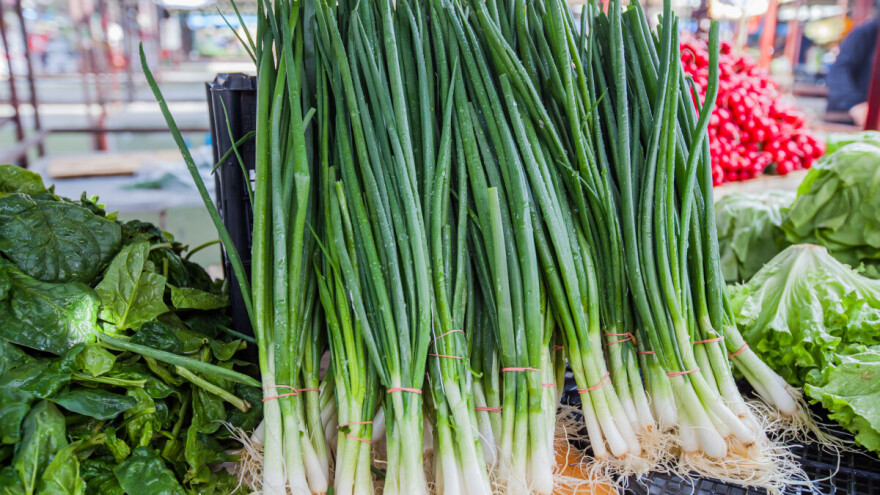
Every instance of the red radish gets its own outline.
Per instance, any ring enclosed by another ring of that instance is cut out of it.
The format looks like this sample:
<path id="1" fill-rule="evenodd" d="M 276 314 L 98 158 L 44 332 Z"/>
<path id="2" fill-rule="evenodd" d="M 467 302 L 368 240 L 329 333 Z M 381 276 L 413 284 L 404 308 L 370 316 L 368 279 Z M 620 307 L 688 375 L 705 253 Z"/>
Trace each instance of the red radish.
<path id="1" fill-rule="evenodd" d="M 769 168 L 782 176 L 794 170 L 811 167 L 814 160 L 824 153 L 825 145 L 814 137 L 807 128 L 805 117 L 782 101 L 778 85 L 747 56 L 734 53 L 730 44 L 722 43 L 719 64 L 720 72 L 719 91 L 714 111 L 709 120 L 708 132 L 713 163 L 713 181 L 715 185 L 725 182 L 752 178 L 774 163 L 775 167 Z M 704 98 L 708 75 L 708 53 L 705 41 L 690 38 L 681 43 L 681 59 L 685 72 L 692 77 L 699 97 Z"/>

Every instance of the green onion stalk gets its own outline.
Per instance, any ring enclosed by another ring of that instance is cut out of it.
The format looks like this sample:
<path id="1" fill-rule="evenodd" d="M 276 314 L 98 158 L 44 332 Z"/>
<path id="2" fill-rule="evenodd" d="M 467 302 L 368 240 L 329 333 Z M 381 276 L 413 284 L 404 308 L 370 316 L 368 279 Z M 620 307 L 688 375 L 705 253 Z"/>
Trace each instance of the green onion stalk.
<path id="1" fill-rule="evenodd" d="M 455 85 L 459 70 L 457 47 L 447 48 L 442 30 L 436 30 L 429 39 L 427 11 L 419 2 L 401 1 L 400 7 L 409 17 L 422 104 L 420 111 L 422 118 L 421 135 L 423 142 L 422 177 L 427 195 L 425 224 L 428 228 L 435 300 L 434 326 L 428 363 L 433 417 L 435 488 L 437 493 L 487 495 L 492 493 L 478 429 L 473 391 L 473 376 L 467 364 L 467 338 L 472 329 L 465 324 L 471 263 L 467 250 L 468 218 L 468 181 L 464 151 L 461 146 L 453 146 L 453 134 L 460 131 L 453 124 Z M 433 87 L 437 91 L 437 107 L 442 109 L 438 144 L 434 145 L 435 133 L 431 107 L 435 97 L 426 93 Z M 425 62 L 432 59 L 439 79 L 436 84 L 429 84 Z"/>
<path id="2" fill-rule="evenodd" d="M 689 178 L 697 164 L 695 159 L 687 161 L 687 148 L 679 149 L 679 100 L 681 76 L 677 48 L 677 24 L 667 1 L 659 35 L 660 53 L 655 95 L 648 107 L 641 106 L 638 98 L 632 99 L 633 115 L 630 111 L 628 84 L 636 83 L 632 91 L 640 90 L 640 81 L 628 77 L 626 47 L 635 45 L 637 57 L 651 52 L 644 45 L 654 43 L 654 38 L 633 35 L 633 25 L 640 25 L 643 14 L 639 12 L 624 19 L 619 2 L 614 2 L 606 18 L 600 14 L 598 20 L 609 32 L 607 46 L 600 47 L 612 67 L 608 86 L 613 87 L 614 112 L 606 112 L 607 121 L 616 123 L 618 150 L 615 163 L 620 192 L 628 271 L 633 296 L 642 324 L 642 335 L 669 379 L 678 409 L 677 419 L 684 451 L 698 450 L 712 458 L 724 458 L 727 454 L 726 440 L 735 439 L 745 445 L 755 443 L 758 433 L 752 422 L 739 417 L 721 397 L 713 373 L 716 367 L 703 360 L 711 369 L 701 369 L 694 347 L 700 336 L 689 268 L 689 256 L 700 256 L 689 248 L 694 180 Z M 711 110 L 710 104 L 702 107 L 699 126 L 690 145 L 696 152 L 705 136 L 704 122 Z M 645 118 L 651 123 L 637 138 L 634 129 L 642 126 L 638 121 L 631 128 L 629 120 Z M 653 59 L 638 63 L 643 71 L 657 70 Z M 714 80 L 709 84 L 717 86 L 717 71 L 713 71 Z M 691 168 L 677 167 L 683 161 Z M 664 387 L 656 387 L 655 393 L 663 392 Z M 717 38 L 717 27 L 710 35 Z M 722 360 L 716 368 L 727 366 Z"/>
<path id="3" fill-rule="evenodd" d="M 585 157 L 580 164 L 584 173 L 579 174 L 568 164 L 566 138 L 556 130 L 555 121 L 516 53 L 504 39 L 502 30 L 493 22 L 491 13 L 482 5 L 476 4 L 474 9 L 491 54 L 495 69 L 504 85 L 507 107 L 535 202 L 539 206 L 541 222 L 535 230 L 542 271 L 550 294 L 554 316 L 564 331 L 566 352 L 581 393 L 587 430 L 597 458 L 605 458 L 609 450 L 616 457 L 640 456 L 641 450 L 634 428 L 618 394 L 618 390 L 630 391 L 626 380 L 619 386 L 610 379 L 603 353 L 603 334 L 620 333 L 613 331 L 603 331 L 600 319 L 599 287 L 606 284 L 614 289 L 610 270 L 601 272 L 604 276 L 599 279 L 596 260 L 609 253 L 609 263 L 614 262 L 613 251 L 599 242 L 612 242 L 614 215 L 598 215 L 599 211 L 610 211 L 609 197 L 596 197 L 595 190 L 607 191 L 594 164 Z M 582 92 L 582 87 L 576 88 L 569 70 L 564 70 L 568 87 L 560 83 L 565 105 L 571 105 L 569 116 L 562 121 L 577 131 L 576 139 L 586 139 L 579 129 L 588 124 L 583 118 L 586 113 L 578 108 L 574 92 Z M 598 178 L 595 187 L 581 187 L 588 173 Z M 597 215 L 590 217 L 585 188 L 592 197 Z M 579 145 L 586 151 L 591 145 L 582 141 Z M 564 67 L 573 67 L 570 57 Z M 619 289 L 614 297 L 624 294 Z"/>
<path id="4" fill-rule="evenodd" d="M 430 259 L 415 157 L 406 89 L 403 82 L 400 45 L 405 42 L 397 31 L 397 14 L 390 1 L 360 2 L 354 9 L 345 9 L 334 2 L 320 2 L 315 6 L 322 65 L 327 73 L 336 113 L 336 138 L 339 145 L 339 167 L 341 180 L 337 182 L 337 197 L 344 197 L 349 210 L 360 276 L 356 278 L 353 270 L 341 270 L 354 315 L 361 327 L 369 357 L 385 390 L 384 403 L 386 426 L 387 468 L 384 487 L 385 493 L 425 494 L 427 490 L 422 454 L 422 392 L 432 328 L 433 292 Z"/>
<path id="5" fill-rule="evenodd" d="M 521 156 L 506 114 L 501 90 L 484 54 L 479 34 L 459 6 L 436 3 L 434 9 L 445 21 L 448 44 L 457 43 L 462 76 L 455 79 L 455 101 L 457 122 L 470 186 L 475 226 L 471 229 L 470 242 L 486 252 L 477 254 L 477 275 L 489 282 L 483 285 L 482 299 L 491 319 L 502 376 L 500 410 L 483 410 L 483 424 L 492 423 L 486 416 L 500 413 L 501 432 L 495 435 L 497 446 L 497 478 L 507 484 L 508 493 L 551 493 L 553 485 L 553 432 L 542 405 L 548 393 L 555 399 L 556 389 L 543 386 L 545 373 L 553 374 L 554 369 L 546 358 L 544 346 L 549 340 L 542 311 L 545 307 L 534 228 L 535 210 Z M 486 360 L 491 361 L 491 346 L 481 345 Z M 483 373 L 494 372 L 484 368 Z"/>

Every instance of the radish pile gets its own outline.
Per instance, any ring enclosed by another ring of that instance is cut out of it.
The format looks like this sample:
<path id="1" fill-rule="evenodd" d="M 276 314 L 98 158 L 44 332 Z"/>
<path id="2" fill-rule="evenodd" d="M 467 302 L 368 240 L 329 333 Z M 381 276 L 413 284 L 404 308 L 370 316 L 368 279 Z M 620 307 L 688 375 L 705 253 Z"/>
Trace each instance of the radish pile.
<path id="1" fill-rule="evenodd" d="M 783 176 L 794 170 L 810 168 L 814 160 L 824 153 L 825 145 L 813 136 L 807 126 L 805 117 L 794 108 L 782 102 L 778 84 L 747 55 L 734 53 L 729 43 L 722 43 L 720 55 L 720 81 L 716 106 L 710 119 L 708 131 L 713 162 L 713 181 L 716 186 L 724 182 L 740 181 L 752 178 L 766 170 Z M 683 68 L 693 79 L 698 89 L 701 101 L 705 95 L 709 66 L 709 56 L 705 41 L 691 37 L 680 44 Z"/>

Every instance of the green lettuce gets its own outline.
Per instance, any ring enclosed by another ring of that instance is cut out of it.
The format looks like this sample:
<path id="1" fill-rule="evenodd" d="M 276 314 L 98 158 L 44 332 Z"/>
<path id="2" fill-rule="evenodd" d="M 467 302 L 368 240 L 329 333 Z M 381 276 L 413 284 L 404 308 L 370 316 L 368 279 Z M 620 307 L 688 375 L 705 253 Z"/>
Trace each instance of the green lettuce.
<path id="1" fill-rule="evenodd" d="M 812 372 L 817 372 L 834 362 L 839 352 L 854 344 L 870 345 L 880 343 L 880 335 L 876 330 L 880 325 L 880 282 L 860 275 L 828 254 L 824 247 L 813 245 L 795 245 L 786 249 L 756 273 L 748 283 L 730 287 L 732 305 L 740 328 L 749 345 L 792 384 L 803 385 Z"/>
<path id="2" fill-rule="evenodd" d="M 860 132 L 847 132 L 831 133 L 826 136 L 826 153 L 832 153 L 849 144 L 858 142 L 871 144 L 880 147 L 880 132 L 874 131 L 864 131 Z"/>
<path id="3" fill-rule="evenodd" d="M 864 270 L 865 275 L 880 279 L 880 146 L 864 143 L 851 143 L 824 157 L 808 173 L 798 189 L 797 197 L 781 226 L 791 244 L 810 243 L 825 246 L 839 261 Z"/>
<path id="4" fill-rule="evenodd" d="M 753 194 L 736 192 L 726 195 L 717 202 L 715 211 L 722 271 L 727 282 L 736 282 L 748 279 L 787 245 L 784 232 L 779 228 L 784 219 L 782 210 L 790 206 L 794 202 L 795 194 L 789 191 L 768 191 L 763 193 Z"/>
<path id="5" fill-rule="evenodd" d="M 816 385 L 808 384 L 804 388 L 808 396 L 817 401 L 830 411 L 829 418 L 837 421 L 844 427 L 855 434 L 855 439 L 858 444 L 874 451 L 880 451 L 880 348 L 874 347 L 855 354 L 839 356 L 839 363 L 824 369 Z"/>

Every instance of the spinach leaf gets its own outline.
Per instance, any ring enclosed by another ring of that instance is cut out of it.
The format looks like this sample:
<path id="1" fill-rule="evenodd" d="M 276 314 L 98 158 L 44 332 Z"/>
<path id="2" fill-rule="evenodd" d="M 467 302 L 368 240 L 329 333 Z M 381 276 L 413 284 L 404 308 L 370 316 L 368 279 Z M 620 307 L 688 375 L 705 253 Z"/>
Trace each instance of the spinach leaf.
<path id="1" fill-rule="evenodd" d="M 24 272 L 30 276 L 46 282 L 62 282 L 77 281 L 85 283 L 91 283 L 119 248 L 121 240 L 121 229 L 119 225 L 82 207 L 60 201 L 36 200 L 22 194 L 10 194 L 0 198 L 0 250 Z"/>
<path id="2" fill-rule="evenodd" d="M 245 431 L 250 431 L 254 430 L 262 418 L 262 402 L 263 396 L 260 388 L 240 384 L 236 384 L 234 390 L 234 394 L 238 397 L 248 402 L 251 406 L 246 413 L 234 407 L 230 407 L 226 420 L 230 425 L 243 429 Z"/>
<path id="3" fill-rule="evenodd" d="M 75 369 L 76 356 L 83 350 L 83 344 L 72 347 L 62 358 L 48 359 L 43 358 L 33 360 L 12 369 L 0 376 L 0 390 L 15 390 L 28 393 L 37 398 L 46 398 L 54 394 L 68 384 Z"/>
<path id="4" fill-rule="evenodd" d="M 90 458 L 81 462 L 81 474 L 86 483 L 88 493 L 96 495 L 125 495 L 124 491 L 121 487 L 113 472 L 112 468 L 104 461 Z"/>
<path id="5" fill-rule="evenodd" d="M 137 330 L 143 324 L 169 310 L 163 301 L 165 278 L 160 274 L 148 271 L 147 259 L 150 247 L 148 242 L 140 242 L 125 246 L 113 260 L 105 272 L 102 280 L 95 289 L 104 305 L 99 317 L 113 324 L 120 330 L 131 328 Z"/>
<path id="6" fill-rule="evenodd" d="M 141 363 L 129 363 L 125 364 L 117 363 L 111 372 L 108 376 L 115 378 L 129 380 L 146 380 L 143 390 L 153 399 L 162 399 L 174 394 L 178 394 L 175 390 L 153 375 L 146 366 Z"/>
<path id="7" fill-rule="evenodd" d="M 5 444 L 16 444 L 21 438 L 21 425 L 22 421 L 30 409 L 30 405 L 33 401 L 33 395 L 19 390 L 8 388 L 0 388 L 0 443 Z"/>
<path id="8" fill-rule="evenodd" d="M 124 412 L 124 417 L 128 420 L 125 426 L 129 442 L 133 445 L 140 447 L 147 446 L 150 442 L 154 433 L 161 429 L 161 424 L 157 417 L 157 412 L 156 405 L 154 401 L 144 389 L 129 389 L 127 394 L 136 400 L 136 406 Z"/>
<path id="9" fill-rule="evenodd" d="M 21 479 L 17 471 L 10 465 L 0 469 L 0 495 L 26 495 L 25 489 Z"/>
<path id="10" fill-rule="evenodd" d="M 115 467 L 113 471 L 122 489 L 129 494 L 146 495 L 182 495 L 186 493 L 176 480 L 173 474 L 154 451 L 147 447 L 138 447 L 129 458 Z"/>
<path id="11" fill-rule="evenodd" d="M 179 354 L 184 351 L 184 344 L 175 334 L 169 326 L 158 321 L 150 321 L 143 324 L 136 334 L 130 340 L 131 343 L 139 344 L 172 353 Z"/>
<path id="12" fill-rule="evenodd" d="M 0 375 L 4 374 L 8 370 L 23 364 L 33 359 L 16 346 L 11 343 L 4 340 L 0 339 Z"/>
<path id="13" fill-rule="evenodd" d="M 237 351 L 245 347 L 241 340 L 235 340 L 228 342 L 212 339 L 209 344 L 214 355 L 219 361 L 229 361 Z"/>
<path id="14" fill-rule="evenodd" d="M 116 360 L 116 356 L 99 345 L 88 344 L 76 358 L 76 368 L 89 375 L 94 377 L 103 375 L 111 370 Z"/>
<path id="15" fill-rule="evenodd" d="M 80 465 L 75 451 L 81 444 L 75 443 L 66 446 L 56 453 L 53 459 L 42 473 L 38 489 L 39 495 L 83 495 L 85 491 L 85 484 L 80 475 Z"/>
<path id="16" fill-rule="evenodd" d="M 177 309 L 188 309 L 209 310 L 222 308 L 228 306 L 229 302 L 227 297 L 193 288 L 171 286 L 171 295 L 172 305 Z"/>
<path id="17" fill-rule="evenodd" d="M 0 338 L 31 348 L 56 354 L 62 354 L 76 344 L 95 341 L 95 335 L 99 302 L 93 291 L 86 285 L 78 283 L 59 284 L 43 282 L 26 275 L 7 261 L 0 259 L 0 277 L 8 282 L 7 296 L 0 301 L 0 321 L 5 322 L 0 327 Z"/>
<path id="18" fill-rule="evenodd" d="M 77 388 L 57 394 L 49 400 L 72 412 L 102 420 L 111 419 L 123 412 L 135 407 L 137 399 L 100 389 Z"/>
<path id="19" fill-rule="evenodd" d="M 218 464 L 224 462 L 227 456 L 223 449 L 215 439 L 199 432 L 195 425 L 191 425 L 187 431 L 184 455 L 187 464 L 189 468 L 183 481 L 193 484 L 198 484 L 210 482 L 212 473 L 209 466 L 213 464 Z"/>
<path id="20" fill-rule="evenodd" d="M 127 458 L 131 454 L 131 450 L 124 440 L 120 439 L 116 436 L 116 430 L 113 428 L 107 428 L 105 431 L 105 445 L 110 452 L 116 462 L 121 462 Z"/>
<path id="21" fill-rule="evenodd" d="M 199 387 L 193 387 L 193 411 L 192 426 L 196 428 L 200 433 L 211 434 L 215 433 L 220 428 L 222 421 L 226 420 L 226 413 L 223 401 L 221 398 Z"/>
<path id="22" fill-rule="evenodd" d="M 36 195 L 46 193 L 47 190 L 39 174 L 15 165 L 5 164 L 7 165 L 0 165 L 0 193 L 19 193 L 29 195 Z"/>
<path id="23" fill-rule="evenodd" d="M 12 462 L 13 466 L 19 474 L 26 493 L 33 493 L 35 489 L 40 476 L 49 464 L 53 456 L 67 444 L 65 433 L 65 421 L 64 417 L 53 404 L 47 401 L 40 401 L 33 407 L 24 420 L 22 427 L 23 434 Z"/>

